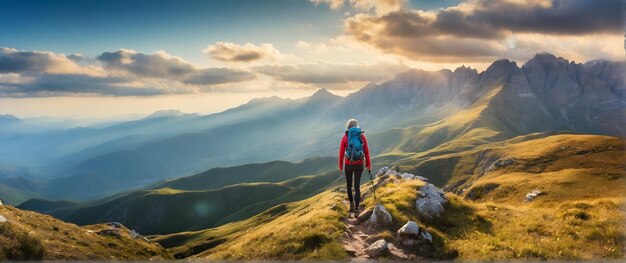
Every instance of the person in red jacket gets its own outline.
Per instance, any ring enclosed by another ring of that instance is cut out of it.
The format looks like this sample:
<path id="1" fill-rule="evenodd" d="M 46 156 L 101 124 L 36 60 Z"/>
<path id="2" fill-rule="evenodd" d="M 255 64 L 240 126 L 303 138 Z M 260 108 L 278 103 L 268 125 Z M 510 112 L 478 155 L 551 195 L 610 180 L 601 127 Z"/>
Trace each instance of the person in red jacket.
<path id="1" fill-rule="evenodd" d="M 361 176 L 364 169 L 363 164 L 363 159 L 357 160 L 351 160 L 346 157 L 346 149 L 348 146 L 348 130 L 354 127 L 358 127 L 358 122 L 354 119 L 350 119 L 346 125 L 346 131 L 341 140 L 339 151 L 339 167 L 340 173 L 345 174 L 346 181 L 348 198 L 350 202 L 350 212 L 357 211 L 359 210 L 360 196 L 360 186 Z M 371 167 L 369 151 L 367 140 L 364 134 L 360 134 L 363 150 L 363 155 L 365 162 L 365 166 L 370 173 L 371 171 Z M 354 197 L 352 191 L 353 183 L 354 181 Z M 344 163 L 345 165 L 345 173 L 344 172 Z"/>

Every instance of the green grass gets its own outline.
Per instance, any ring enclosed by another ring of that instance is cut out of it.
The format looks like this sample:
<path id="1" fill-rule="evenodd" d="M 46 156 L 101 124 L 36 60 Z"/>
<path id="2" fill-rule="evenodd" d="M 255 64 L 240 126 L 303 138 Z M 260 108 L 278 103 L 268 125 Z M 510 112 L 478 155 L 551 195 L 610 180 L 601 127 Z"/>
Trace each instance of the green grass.
<path id="1" fill-rule="evenodd" d="M 244 220 L 278 204 L 302 200 L 324 191 L 331 185 L 339 183 L 337 173 L 334 172 L 312 176 L 303 176 L 277 183 L 258 182 L 238 184 L 211 190 L 183 190 L 168 188 L 136 191 L 113 198 L 78 205 L 53 211 L 53 215 L 65 220 L 81 225 L 114 221 L 118 221 L 134 229 L 143 234 L 166 234 L 187 231 L 201 230 L 240 220 Z"/>
<path id="2" fill-rule="evenodd" d="M 153 187 L 156 189 L 161 188 L 169 188 L 183 190 L 205 190 L 216 189 L 231 185 L 244 183 L 259 182 L 265 182 L 276 183 L 292 179 L 300 176 L 320 174 L 336 169 L 336 159 L 332 157 L 326 157 L 324 158 L 311 158 L 298 163 L 294 163 L 283 161 L 274 161 L 265 163 L 251 164 L 222 168 L 215 168 L 196 175 L 171 180 L 159 183 Z"/>

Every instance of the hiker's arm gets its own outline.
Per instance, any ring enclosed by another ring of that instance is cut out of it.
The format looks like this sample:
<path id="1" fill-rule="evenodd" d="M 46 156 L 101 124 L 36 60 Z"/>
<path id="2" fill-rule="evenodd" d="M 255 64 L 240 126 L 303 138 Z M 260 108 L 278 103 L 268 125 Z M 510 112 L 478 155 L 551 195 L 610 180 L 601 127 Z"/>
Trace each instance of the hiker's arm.
<path id="1" fill-rule="evenodd" d="M 340 141 L 339 154 L 339 161 L 338 159 L 339 166 L 339 170 L 342 171 L 343 169 L 344 158 L 345 150 L 345 145 L 347 141 L 347 137 L 345 136 L 343 136 L 341 142 Z"/>
<path id="2" fill-rule="evenodd" d="M 371 165 L 370 158 L 369 149 L 368 145 L 367 140 L 364 134 L 363 135 L 363 141 L 364 145 L 363 145 L 365 157 L 366 164 L 366 168 L 370 171 L 371 171 Z"/>

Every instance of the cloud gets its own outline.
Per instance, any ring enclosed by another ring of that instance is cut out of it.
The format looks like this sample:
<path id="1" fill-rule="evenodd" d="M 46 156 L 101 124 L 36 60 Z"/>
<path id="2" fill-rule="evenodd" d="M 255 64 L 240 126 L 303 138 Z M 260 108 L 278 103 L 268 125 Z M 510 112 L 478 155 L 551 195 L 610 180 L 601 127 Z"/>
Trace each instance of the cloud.
<path id="1" fill-rule="evenodd" d="M 26 51 L 9 48 L 0 47 L 0 73 L 22 73 L 35 72 L 58 73 L 73 73 L 96 74 L 96 72 L 89 68 L 82 67 L 64 55 L 45 51 Z"/>
<path id="2" fill-rule="evenodd" d="M 623 2 L 619 0 L 606 0 L 602 1 L 584 0 L 556 0 L 554 1 L 524 1 L 520 2 L 502 1 L 479 1 L 474 11 L 468 14 L 465 18 L 477 24 L 481 23 L 487 24 L 497 29 L 515 32 L 536 33 L 566 35 L 592 34 L 608 32 L 623 32 Z"/>
<path id="3" fill-rule="evenodd" d="M 200 68 L 180 58 L 170 55 L 163 51 L 158 51 L 153 54 L 146 54 L 126 49 L 110 52 L 104 52 L 94 59 L 78 54 L 67 56 L 45 51 L 21 51 L 3 47 L 0 51 L 0 97 L 81 96 L 155 96 L 153 95 L 211 92 L 217 90 L 214 86 L 236 83 L 254 79 L 256 75 L 248 70 L 229 68 Z M 224 91 L 225 87 L 219 90 Z M 99 74 L 90 74 L 95 72 Z"/>
<path id="4" fill-rule="evenodd" d="M 457 6 L 429 12 L 403 9 L 383 14 L 357 14 L 344 20 L 344 32 L 351 37 L 385 52 L 419 60 L 446 61 L 460 61 L 471 59 L 486 61 L 519 53 L 511 42 L 517 36 L 533 34 L 554 37 L 586 36 L 588 41 L 597 41 L 588 36 L 593 35 L 603 37 L 623 34 L 623 22 L 624 16 L 620 1 L 614 0 L 601 1 L 579 0 L 557 0 L 553 1 L 535 0 L 519 0 L 497 1 L 476 0 L 465 2 Z M 525 43 L 526 47 L 540 44 Z M 555 50 L 533 50 L 536 52 Z"/>
<path id="5" fill-rule="evenodd" d="M 323 4 L 328 5 L 332 10 L 342 9 L 347 1 L 348 5 L 358 11 L 366 11 L 364 12 L 374 11 L 377 13 L 386 13 L 392 11 L 398 10 L 405 4 L 406 0 L 310 0 L 317 5 Z"/>
<path id="6" fill-rule="evenodd" d="M 362 11 L 374 11 L 377 13 L 382 14 L 398 10 L 404 6 L 406 0 L 349 0 L 350 5 L 356 9 Z"/>
<path id="7" fill-rule="evenodd" d="M 163 51 L 158 51 L 150 55 L 126 49 L 122 49 L 114 52 L 105 52 L 95 58 L 104 63 L 106 68 L 128 72 L 140 77 L 164 78 L 179 79 L 196 71 L 195 67 L 191 64 L 178 57 L 172 56 Z"/>
<path id="8" fill-rule="evenodd" d="M 168 93 L 164 90 L 146 87 L 131 87 L 123 85 L 128 81 L 124 79 L 108 77 L 98 77 L 76 74 L 43 74 L 36 76 L 32 81 L 16 83 L 3 82 L 0 78 L 0 97 L 45 97 L 49 96 L 86 95 L 126 96 L 148 96 L 159 95 Z"/>
<path id="9" fill-rule="evenodd" d="M 329 8 L 336 10 L 342 8 L 344 5 L 344 0 L 312 0 L 310 1 L 316 4 L 316 5 L 325 4 L 329 6 Z"/>
<path id="10" fill-rule="evenodd" d="M 279 54 L 278 50 L 275 49 L 272 44 L 262 44 L 259 46 L 249 43 L 241 45 L 233 43 L 219 41 L 213 45 L 207 46 L 203 51 L 212 58 L 224 62 L 249 62 L 264 59 L 275 59 Z"/>
<path id="11" fill-rule="evenodd" d="M 407 69 L 407 66 L 400 64 L 383 63 L 371 64 L 345 64 L 323 63 L 318 63 L 314 64 L 282 65 L 266 65 L 254 67 L 256 72 L 273 77 L 278 80 L 308 84 L 343 84 L 351 82 L 379 82 L 391 78 L 396 74 Z"/>
<path id="12" fill-rule="evenodd" d="M 311 43 L 304 41 L 297 41 L 296 43 L 296 47 L 303 50 L 314 53 L 320 53 L 327 52 L 329 49 L 328 45 L 324 43 Z"/>

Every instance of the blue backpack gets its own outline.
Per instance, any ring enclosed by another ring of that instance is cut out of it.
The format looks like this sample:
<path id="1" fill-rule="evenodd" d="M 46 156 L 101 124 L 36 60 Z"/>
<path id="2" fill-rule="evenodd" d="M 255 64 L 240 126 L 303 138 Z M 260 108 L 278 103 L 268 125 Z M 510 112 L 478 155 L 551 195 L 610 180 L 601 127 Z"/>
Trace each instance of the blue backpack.
<path id="1" fill-rule="evenodd" d="M 362 132 L 360 128 L 356 127 L 352 127 L 346 132 L 348 139 L 348 144 L 346 148 L 345 153 L 346 158 L 352 161 L 357 161 L 362 160 L 364 156 L 363 143 L 361 137 Z"/>

